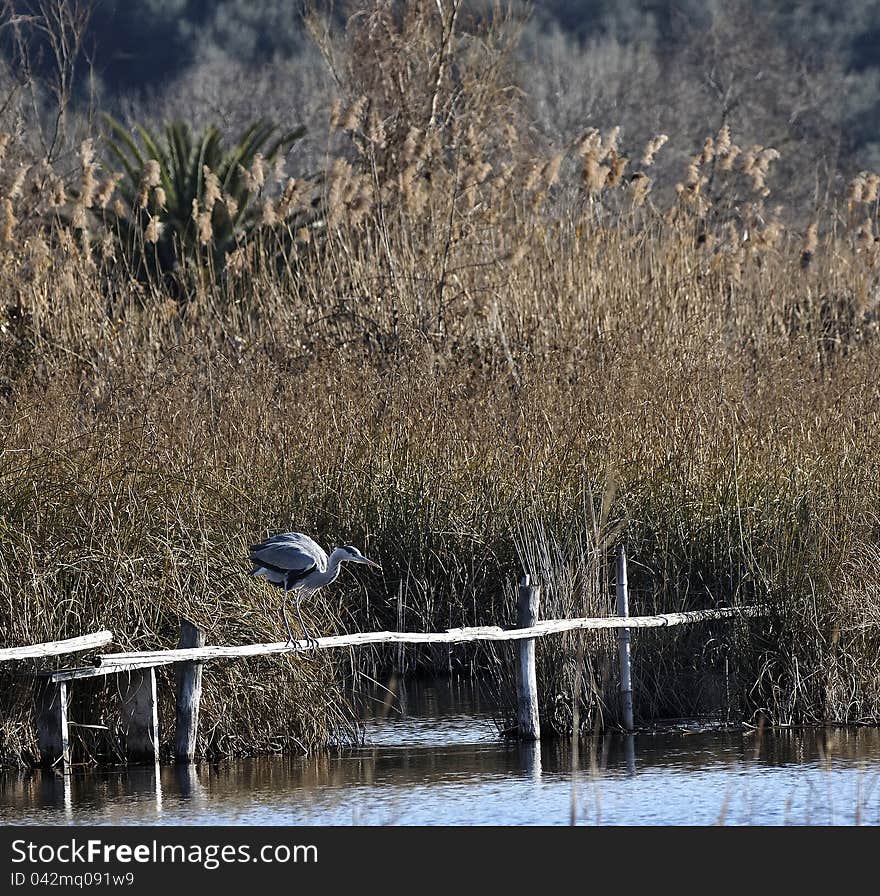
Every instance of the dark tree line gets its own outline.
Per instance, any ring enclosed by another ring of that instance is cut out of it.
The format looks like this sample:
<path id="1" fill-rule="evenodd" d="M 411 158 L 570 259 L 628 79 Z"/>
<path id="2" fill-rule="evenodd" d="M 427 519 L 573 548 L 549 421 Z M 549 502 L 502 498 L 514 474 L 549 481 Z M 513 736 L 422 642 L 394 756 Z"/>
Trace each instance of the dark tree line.
<path id="1" fill-rule="evenodd" d="M 690 141 L 728 121 L 745 138 L 778 145 L 792 159 L 802 150 L 825 167 L 880 167 L 880 2 L 876 0 L 582 0 L 512 0 L 513 12 L 528 17 L 521 48 L 549 137 L 564 137 L 583 125 L 606 126 L 619 122 L 634 137 L 658 128 Z M 256 98 L 293 125 L 308 118 L 308 109 L 323 109 L 324 98 L 303 95 L 322 83 L 318 56 L 301 19 L 305 5 L 322 12 L 341 23 L 368 3 L 341 0 L 68 0 L 88 11 L 81 52 L 90 65 L 78 68 L 80 97 L 97 83 L 103 106 L 117 113 L 168 114 L 171 100 L 181 105 L 181 115 L 204 115 L 240 127 L 246 122 L 236 120 Z M 52 50 L 38 32 L 28 35 L 31 66 L 52 66 Z M 0 0 L 8 20 L 61 0 Z M 10 27 L 1 27 L 0 36 L 8 67 L 14 68 L 18 54 Z M 478 16 L 493 5 L 493 0 L 467 0 L 468 14 Z M 253 87 L 246 97 L 241 82 Z"/>

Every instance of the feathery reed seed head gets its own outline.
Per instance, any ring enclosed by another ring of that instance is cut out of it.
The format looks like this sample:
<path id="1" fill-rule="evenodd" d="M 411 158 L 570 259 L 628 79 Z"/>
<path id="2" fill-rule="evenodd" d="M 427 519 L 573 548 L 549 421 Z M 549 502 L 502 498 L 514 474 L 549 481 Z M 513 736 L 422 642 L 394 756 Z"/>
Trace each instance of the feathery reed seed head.
<path id="1" fill-rule="evenodd" d="M 730 151 L 732 144 L 731 135 L 729 125 L 725 123 L 720 129 L 715 139 L 715 152 L 716 158 L 722 158 Z"/>
<path id="2" fill-rule="evenodd" d="M 715 159 L 716 151 L 715 142 L 711 136 L 708 136 L 705 140 L 699 159 L 701 165 L 704 166 L 708 165 Z"/>
<path id="3" fill-rule="evenodd" d="M 582 157 L 590 153 L 596 154 L 597 158 L 601 149 L 602 141 L 600 132 L 596 128 L 591 128 L 581 137 L 577 145 L 576 150 L 577 154 Z"/>
<path id="4" fill-rule="evenodd" d="M 253 158 L 251 166 L 249 170 L 250 182 L 255 190 L 262 190 L 265 183 L 265 161 L 262 153 L 256 153 Z"/>
<path id="5" fill-rule="evenodd" d="M 629 186 L 630 194 L 633 205 L 636 207 L 643 205 L 646 200 L 651 188 L 651 181 L 649 177 L 642 172 L 638 172 L 630 179 Z"/>
<path id="6" fill-rule="evenodd" d="M 618 185 L 622 182 L 625 170 L 630 159 L 620 155 L 615 151 L 611 153 L 609 171 L 607 178 L 607 186 L 612 188 Z"/>
<path id="7" fill-rule="evenodd" d="M 801 267 L 806 268 L 812 259 L 818 247 L 818 220 L 814 219 L 808 226 L 805 232 L 801 253 Z"/>
<path id="8" fill-rule="evenodd" d="M 154 244 L 158 242 L 160 237 L 160 230 L 158 217 L 150 215 L 147 226 L 144 232 L 144 242 L 150 244 Z"/>
<path id="9" fill-rule="evenodd" d="M 653 164 L 656 154 L 664 145 L 669 140 L 668 135 L 664 134 L 658 134 L 648 142 L 642 155 L 641 164 L 644 167 L 649 167 Z"/>
<path id="10" fill-rule="evenodd" d="M 612 128 L 602 139 L 600 151 L 600 161 L 604 160 L 612 153 L 617 151 L 618 141 L 621 130 L 619 125 Z"/>
<path id="11" fill-rule="evenodd" d="M 355 131 L 359 129 L 362 123 L 364 112 L 368 104 L 368 98 L 365 96 L 359 96 L 348 108 L 340 118 L 341 125 L 341 129 L 345 131 Z"/>
<path id="12" fill-rule="evenodd" d="M 150 159 L 145 162 L 142 180 L 146 187 L 151 188 L 159 186 L 161 182 L 161 170 L 160 163 L 154 159 Z"/>
<path id="13" fill-rule="evenodd" d="M 21 198 L 24 184 L 29 166 L 25 165 L 20 165 L 7 190 L 7 197 L 13 200 Z"/>
<path id="14" fill-rule="evenodd" d="M 107 207 L 112 196 L 123 176 L 122 172 L 115 172 L 102 181 L 95 195 L 95 203 L 98 208 L 103 209 Z"/>
<path id="15" fill-rule="evenodd" d="M 14 214 L 13 204 L 9 196 L 2 199 L 2 207 L 0 207 L 0 244 L 7 246 L 13 245 L 15 227 L 18 222 Z"/>
<path id="16" fill-rule="evenodd" d="M 267 227 L 273 227 L 278 221 L 275 209 L 275 205 L 269 197 L 265 197 L 263 201 L 261 209 L 261 225 Z"/>
<path id="17" fill-rule="evenodd" d="M 417 127 L 411 126 L 408 131 L 403 146 L 403 161 L 409 163 L 419 158 L 422 133 Z"/>
<path id="18" fill-rule="evenodd" d="M 203 167 L 204 187 L 202 201 L 205 211 L 212 212 L 216 202 L 221 199 L 222 193 L 219 180 L 216 174 L 206 165 Z"/>
<path id="19" fill-rule="evenodd" d="M 865 173 L 861 172 L 854 177 L 849 183 L 846 197 L 851 206 L 862 202 L 865 188 Z"/>
<path id="20" fill-rule="evenodd" d="M 97 183 L 96 171 L 98 167 L 94 160 L 94 149 L 92 139 L 88 138 L 81 143 L 80 149 L 81 181 L 80 194 L 77 201 L 85 210 L 93 207 Z"/>
<path id="21" fill-rule="evenodd" d="M 331 106 L 329 118 L 329 129 L 332 134 L 339 126 L 342 114 L 342 101 L 337 97 L 334 100 Z"/>

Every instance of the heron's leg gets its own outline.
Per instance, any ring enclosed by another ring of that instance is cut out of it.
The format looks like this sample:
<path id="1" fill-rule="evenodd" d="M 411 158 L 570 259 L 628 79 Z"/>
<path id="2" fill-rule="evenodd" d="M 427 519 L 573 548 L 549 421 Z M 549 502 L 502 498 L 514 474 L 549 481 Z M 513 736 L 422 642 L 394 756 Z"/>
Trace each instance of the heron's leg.
<path id="1" fill-rule="evenodd" d="M 286 575 L 285 580 L 284 595 L 282 605 L 282 612 L 286 629 L 287 630 L 288 638 L 286 646 L 290 645 L 294 640 L 291 628 L 288 619 L 286 611 L 286 605 L 289 593 L 288 578 Z"/>
<path id="2" fill-rule="evenodd" d="M 317 640 L 308 633 L 304 624 L 300 609 L 300 604 L 302 593 L 301 591 L 297 591 L 296 600 L 296 611 L 304 637 L 307 643 L 307 649 L 311 647 L 317 648 Z"/>

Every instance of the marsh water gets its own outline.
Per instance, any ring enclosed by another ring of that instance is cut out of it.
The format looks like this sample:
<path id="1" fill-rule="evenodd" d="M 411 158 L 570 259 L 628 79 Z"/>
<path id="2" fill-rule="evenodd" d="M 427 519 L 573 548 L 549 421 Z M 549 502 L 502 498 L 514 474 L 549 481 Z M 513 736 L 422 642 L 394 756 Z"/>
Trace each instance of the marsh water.
<path id="1" fill-rule="evenodd" d="M 94 770 L 76 768 L 69 776 L 47 772 L 0 774 L 0 824 L 454 824 L 686 824 L 880 824 L 880 731 L 868 729 L 737 732 L 681 727 L 627 738 L 617 735 L 581 740 L 576 758 L 569 743 L 547 741 L 537 748 L 500 739 L 491 709 L 472 685 L 437 682 L 407 689 L 405 699 L 379 704 L 368 714 L 364 747 L 306 757 L 275 757 L 182 767 L 171 765 Z"/>

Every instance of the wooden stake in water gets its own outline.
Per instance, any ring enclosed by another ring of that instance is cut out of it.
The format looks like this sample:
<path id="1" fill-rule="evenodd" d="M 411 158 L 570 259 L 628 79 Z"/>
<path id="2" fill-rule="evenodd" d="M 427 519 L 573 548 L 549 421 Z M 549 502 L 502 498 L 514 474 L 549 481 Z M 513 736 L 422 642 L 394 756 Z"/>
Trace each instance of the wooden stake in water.
<path id="1" fill-rule="evenodd" d="M 177 662 L 176 676 L 177 680 L 175 746 L 175 756 L 178 762 L 193 762 L 195 757 L 197 738 L 199 710 L 202 685 L 202 671 L 203 663 L 198 661 Z M 202 648 L 205 643 L 205 633 L 188 620 L 181 618 L 179 648 Z"/>
<path id="2" fill-rule="evenodd" d="M 125 735 L 128 760 L 135 762 L 159 762 L 158 706 L 155 668 L 132 670 L 127 677 L 127 682 L 123 692 L 121 709 L 122 725 Z"/>
<path id="3" fill-rule="evenodd" d="M 634 728 L 630 649 L 630 628 L 620 628 L 618 632 L 619 648 L 621 709 L 625 731 L 631 732 Z M 624 545 L 620 544 L 617 550 L 617 613 L 619 617 L 628 618 L 629 614 L 627 568 L 626 555 Z"/>
<path id="4" fill-rule="evenodd" d="M 540 739 L 540 728 L 535 657 L 535 638 L 524 639 L 519 641 L 518 650 L 517 688 L 518 714 L 518 737 L 523 740 L 536 741 Z M 527 574 L 520 582 L 517 607 L 517 628 L 530 628 L 539 620 L 540 588 L 530 584 L 530 578 Z"/>
<path id="5" fill-rule="evenodd" d="M 59 763 L 68 764 L 70 759 L 69 752 L 68 721 L 67 713 L 68 693 L 66 682 L 55 683 L 44 679 L 38 682 L 37 713 L 38 744 L 41 757 L 41 762 L 44 767 L 52 767 Z"/>

